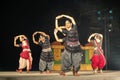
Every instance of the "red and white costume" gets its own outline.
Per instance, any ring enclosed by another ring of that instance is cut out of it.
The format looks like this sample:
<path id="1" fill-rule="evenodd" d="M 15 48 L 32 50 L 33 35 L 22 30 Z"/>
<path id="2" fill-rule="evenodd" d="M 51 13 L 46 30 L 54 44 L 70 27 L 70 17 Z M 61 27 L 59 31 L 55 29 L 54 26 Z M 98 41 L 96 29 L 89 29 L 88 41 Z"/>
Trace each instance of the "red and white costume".
<path id="1" fill-rule="evenodd" d="M 22 69 L 26 67 L 27 67 L 27 70 L 30 70 L 32 66 L 32 58 L 30 48 L 27 40 L 23 40 L 25 41 L 22 41 L 22 46 L 21 44 L 22 50 L 22 52 L 20 54 L 19 64 L 19 68 L 17 69 Z"/>

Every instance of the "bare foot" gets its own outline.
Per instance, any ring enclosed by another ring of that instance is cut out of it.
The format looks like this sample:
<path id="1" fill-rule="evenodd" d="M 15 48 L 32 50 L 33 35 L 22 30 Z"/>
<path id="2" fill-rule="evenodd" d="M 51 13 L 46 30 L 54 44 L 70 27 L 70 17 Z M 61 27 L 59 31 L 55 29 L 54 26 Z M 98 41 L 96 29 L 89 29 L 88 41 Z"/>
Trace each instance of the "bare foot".
<path id="1" fill-rule="evenodd" d="M 61 74 L 59 75 L 61 75 L 65 76 L 65 72 L 63 71 L 59 73 Z"/>
<path id="2" fill-rule="evenodd" d="M 100 69 L 99 73 L 103 73 L 102 69 Z"/>
<path id="3" fill-rule="evenodd" d="M 40 71 L 40 75 L 41 74 L 44 72 Z"/>
<path id="4" fill-rule="evenodd" d="M 75 76 L 78 76 L 78 73 L 77 72 L 73 72 L 74 77 Z"/>
<path id="5" fill-rule="evenodd" d="M 95 70 L 94 69 L 93 74 L 96 74 L 97 72 L 97 70 Z"/>
<path id="6" fill-rule="evenodd" d="M 28 71 L 27 69 L 27 73 L 30 73 L 29 69 Z"/>
<path id="7" fill-rule="evenodd" d="M 18 73 L 22 73 L 22 69 L 18 69 L 16 70 Z"/>
<path id="8" fill-rule="evenodd" d="M 50 74 L 50 71 L 48 70 L 47 69 L 46 74 Z"/>

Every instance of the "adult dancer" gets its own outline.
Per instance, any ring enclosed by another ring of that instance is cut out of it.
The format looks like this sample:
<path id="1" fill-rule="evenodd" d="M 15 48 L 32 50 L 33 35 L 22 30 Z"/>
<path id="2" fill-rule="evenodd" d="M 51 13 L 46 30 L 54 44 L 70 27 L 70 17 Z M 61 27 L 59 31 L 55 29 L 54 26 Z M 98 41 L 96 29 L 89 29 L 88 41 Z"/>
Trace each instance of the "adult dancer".
<path id="1" fill-rule="evenodd" d="M 106 63 L 106 58 L 105 60 L 104 53 L 102 48 L 103 36 L 103 35 L 99 33 L 94 33 L 90 35 L 88 39 L 88 42 L 92 42 L 94 45 L 94 53 L 92 57 L 92 64 L 91 62 L 92 66 L 93 70 L 94 70 L 94 74 L 98 73 L 97 72 L 97 68 L 100 72 L 101 73 L 102 73 L 102 69 L 103 69 Z"/>
<path id="2" fill-rule="evenodd" d="M 31 52 L 28 40 L 26 36 L 24 35 L 17 35 L 19 36 L 15 36 L 14 39 L 14 46 L 17 47 L 22 47 L 22 52 L 20 53 L 19 66 L 19 67 L 16 71 L 20 73 L 22 73 L 22 69 L 26 68 L 27 70 L 27 72 L 28 74 L 32 66 L 32 59 L 33 61 L 31 54 Z M 17 44 L 17 42 L 18 38 L 19 40 L 21 43 L 22 44 Z"/>
<path id="3" fill-rule="evenodd" d="M 39 67 L 40 73 L 44 73 L 42 72 L 46 71 L 46 73 L 50 73 L 50 72 L 52 69 L 54 62 L 54 58 L 50 43 L 50 36 L 49 35 L 45 33 L 40 31 L 37 31 L 33 33 L 32 38 L 34 43 L 41 46 L 42 48 L 42 50 L 39 62 Z M 35 40 L 35 35 L 36 35 L 39 34 L 40 36 L 38 41 Z"/>
<path id="4" fill-rule="evenodd" d="M 60 74 L 61 75 L 65 75 L 66 70 L 67 71 L 70 71 L 72 67 L 73 69 L 73 74 L 74 76 L 78 76 L 78 72 L 80 68 L 80 64 L 82 59 L 82 54 L 79 40 L 77 28 L 75 20 L 74 21 L 73 17 L 66 15 L 62 14 L 64 15 L 60 15 L 56 17 L 55 24 L 56 27 L 54 31 L 54 34 L 56 41 L 60 42 L 64 42 L 65 44 L 64 50 L 61 55 L 62 55 L 61 60 L 61 70 L 62 70 Z M 67 19 L 69 19 L 65 21 L 65 26 L 59 26 L 58 23 L 58 19 L 64 18 L 63 17 L 65 17 Z M 65 37 L 60 39 L 60 37 L 59 39 L 57 34 L 59 30 Z"/>

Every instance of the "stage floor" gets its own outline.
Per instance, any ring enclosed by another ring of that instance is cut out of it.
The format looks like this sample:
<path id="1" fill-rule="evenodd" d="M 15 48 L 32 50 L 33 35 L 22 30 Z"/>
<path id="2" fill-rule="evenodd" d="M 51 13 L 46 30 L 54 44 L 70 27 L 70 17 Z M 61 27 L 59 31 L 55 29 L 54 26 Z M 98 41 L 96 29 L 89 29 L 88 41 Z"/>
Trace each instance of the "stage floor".
<path id="1" fill-rule="evenodd" d="M 14 71 L 0 71 L 0 80 L 120 80 L 120 71 L 110 71 L 106 70 L 105 72 L 104 70 L 102 74 L 99 73 L 95 74 L 94 75 L 92 71 L 79 71 L 79 76 L 73 76 L 72 71 L 66 73 L 66 76 L 63 76 L 59 75 L 59 71 L 54 71 L 50 74 L 45 74 L 47 73 L 40 74 L 39 71 L 31 71 L 30 73 L 26 73 L 24 70 L 22 73 L 18 73 Z"/>

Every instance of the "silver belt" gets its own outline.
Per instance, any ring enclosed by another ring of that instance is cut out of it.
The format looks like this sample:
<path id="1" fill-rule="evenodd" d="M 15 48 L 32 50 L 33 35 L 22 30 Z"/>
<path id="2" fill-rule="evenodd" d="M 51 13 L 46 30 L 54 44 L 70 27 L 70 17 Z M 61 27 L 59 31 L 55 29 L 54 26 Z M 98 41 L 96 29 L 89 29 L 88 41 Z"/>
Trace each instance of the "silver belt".
<path id="1" fill-rule="evenodd" d="M 48 49 L 42 49 L 43 52 L 46 52 L 51 51 L 51 48 L 46 48 Z"/>

